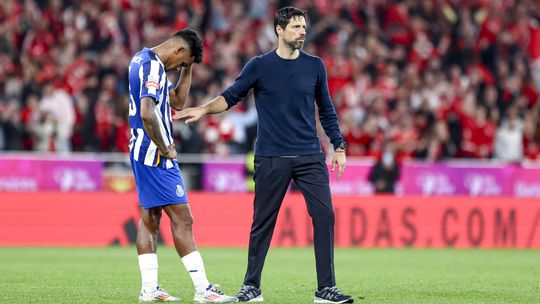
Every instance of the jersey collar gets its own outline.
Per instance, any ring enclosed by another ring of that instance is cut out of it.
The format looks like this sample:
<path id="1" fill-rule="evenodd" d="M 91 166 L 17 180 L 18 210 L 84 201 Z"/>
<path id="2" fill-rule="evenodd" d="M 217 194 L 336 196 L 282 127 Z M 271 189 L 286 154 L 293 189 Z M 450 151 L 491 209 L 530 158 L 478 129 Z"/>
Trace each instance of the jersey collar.
<path id="1" fill-rule="evenodd" d="M 164 67 L 164 64 L 163 63 L 156 52 L 149 48 L 144 47 L 143 50 L 145 50 L 149 52 L 154 54 L 156 57 L 159 63 Z"/>

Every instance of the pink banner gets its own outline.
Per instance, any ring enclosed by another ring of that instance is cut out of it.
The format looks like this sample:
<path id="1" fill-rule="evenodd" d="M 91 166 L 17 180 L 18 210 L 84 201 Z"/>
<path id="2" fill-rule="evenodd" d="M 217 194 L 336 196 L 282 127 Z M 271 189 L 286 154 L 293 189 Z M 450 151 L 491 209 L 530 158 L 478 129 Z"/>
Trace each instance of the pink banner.
<path id="1" fill-rule="evenodd" d="M 513 196 L 517 197 L 526 198 L 540 198 L 540 168 L 520 168 L 519 170 L 515 170 L 515 172 L 512 178 L 512 192 Z"/>
<path id="2" fill-rule="evenodd" d="M 479 161 L 451 161 L 440 163 L 407 162 L 401 166 L 401 177 L 396 187 L 396 195 L 447 196 L 509 196 L 523 198 L 540 198 L 540 167 L 497 164 Z M 103 189 L 103 160 L 89 157 L 57 157 L 4 155 L 0 157 L 0 191 L 97 191 Z M 202 190 L 213 192 L 247 192 L 247 180 L 252 177 L 246 175 L 245 160 L 242 156 L 235 158 L 214 158 L 205 160 L 202 169 Z M 371 160 L 350 160 L 341 180 L 336 181 L 337 171 L 330 173 L 330 186 L 333 195 L 352 195 L 369 196 L 373 194 L 373 188 L 368 178 L 372 165 Z"/>
<path id="3" fill-rule="evenodd" d="M 27 191 L 31 192 L 47 190 L 48 191 L 97 191 L 102 190 L 103 162 L 95 159 L 61 159 L 55 157 L 53 161 L 45 158 L 34 158 L 26 156 L 27 157 L 0 157 L 0 191 Z"/>
<path id="4" fill-rule="evenodd" d="M 423 164 L 415 163 L 403 166 L 401 180 L 403 184 L 404 194 L 421 195 L 457 195 L 480 196 L 493 196 L 512 195 L 512 184 L 514 175 L 517 170 L 524 170 L 513 166 L 499 166 L 495 167 L 480 166 L 469 163 L 463 165 L 437 164 Z"/>
<path id="5" fill-rule="evenodd" d="M 515 165 L 492 164 L 487 162 L 477 161 L 450 161 L 452 162 L 438 163 L 408 162 L 401 166 L 401 177 L 396 187 L 396 195 L 450 196 L 503 196 L 526 197 L 540 197 L 540 168 L 532 167 L 522 167 Z M 245 163 L 238 161 L 231 162 L 205 162 L 203 169 L 203 189 L 207 191 L 220 192 L 246 192 L 246 181 L 249 177 L 245 173 Z M 341 180 L 336 180 L 337 170 L 330 173 L 330 186 L 333 195 L 353 195 L 368 196 L 374 194 L 373 187 L 368 179 L 372 165 L 372 161 L 351 161 L 347 166 Z"/>
<path id="6" fill-rule="evenodd" d="M 374 189 L 368 179 L 371 168 L 371 164 L 367 163 L 360 163 L 348 164 L 340 181 L 337 181 L 337 168 L 334 172 L 330 172 L 330 186 L 332 194 L 347 195 L 355 195 L 368 196 L 374 194 Z M 330 165 L 328 170 L 331 170 Z"/>
<path id="7" fill-rule="evenodd" d="M 246 175 L 245 161 L 236 160 L 229 160 L 231 161 L 217 160 L 206 161 L 203 165 L 203 170 L 202 174 L 203 178 L 203 190 L 213 192 L 247 192 L 247 180 L 252 177 Z M 336 181 L 337 171 L 330 173 L 330 185 L 332 193 L 346 195 L 357 195 L 368 196 L 373 194 L 373 188 L 368 179 L 368 177 L 371 167 L 368 162 L 361 162 L 348 165 L 341 180 Z"/>
<path id="8" fill-rule="evenodd" d="M 203 170 L 202 174 L 203 178 L 203 190 L 213 192 L 247 192 L 247 177 L 245 173 L 245 162 L 222 162 L 212 161 L 203 163 Z"/>

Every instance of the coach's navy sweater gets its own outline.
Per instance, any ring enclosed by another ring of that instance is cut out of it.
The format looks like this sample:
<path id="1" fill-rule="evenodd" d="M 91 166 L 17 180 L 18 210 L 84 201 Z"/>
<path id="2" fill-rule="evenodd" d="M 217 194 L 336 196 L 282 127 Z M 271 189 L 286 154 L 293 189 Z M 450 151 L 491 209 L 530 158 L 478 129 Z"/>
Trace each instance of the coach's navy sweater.
<path id="1" fill-rule="evenodd" d="M 328 91 L 326 71 L 321 59 L 301 52 L 298 58 L 289 60 L 279 57 L 275 50 L 252 58 L 246 65 L 232 86 L 226 89 L 222 94 L 228 104 L 229 109 L 246 96 L 250 88 L 254 89 L 255 101 L 258 117 L 258 125 L 257 140 L 255 146 L 255 155 L 262 156 L 292 156 L 311 155 L 321 153 L 321 146 L 316 131 L 315 102 L 317 103 L 320 122 L 336 149 L 343 140 L 339 128 L 337 116 Z"/>

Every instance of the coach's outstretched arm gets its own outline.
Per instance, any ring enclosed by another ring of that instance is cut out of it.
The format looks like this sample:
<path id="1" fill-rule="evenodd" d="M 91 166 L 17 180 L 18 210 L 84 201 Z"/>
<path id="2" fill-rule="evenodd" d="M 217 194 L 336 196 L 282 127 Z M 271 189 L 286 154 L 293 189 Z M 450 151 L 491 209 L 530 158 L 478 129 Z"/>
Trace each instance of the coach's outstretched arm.
<path id="1" fill-rule="evenodd" d="M 185 109 L 174 115 L 172 119 L 180 119 L 187 118 L 186 123 L 190 123 L 198 121 L 203 116 L 207 114 L 217 114 L 225 111 L 239 102 L 246 97 L 250 89 L 256 84 L 258 77 L 258 71 L 257 67 L 258 57 L 254 57 L 249 61 L 231 86 L 226 89 L 223 93 L 206 104 L 198 107 Z"/>
<path id="2" fill-rule="evenodd" d="M 143 97 L 141 100 L 141 118 L 146 132 L 158 148 L 161 155 L 167 158 L 172 159 L 176 159 L 177 155 L 174 143 L 169 146 L 167 146 L 164 140 L 164 137 L 160 130 L 158 118 L 156 114 L 156 103 L 154 99 L 149 97 Z"/>
<path id="3" fill-rule="evenodd" d="M 183 119 L 187 118 L 186 123 L 192 123 L 197 121 L 203 116 L 207 114 L 217 114 L 223 112 L 228 109 L 228 105 L 225 99 L 222 95 L 218 96 L 211 101 L 205 104 L 198 107 L 185 109 L 177 113 L 173 117 L 173 119 Z"/>

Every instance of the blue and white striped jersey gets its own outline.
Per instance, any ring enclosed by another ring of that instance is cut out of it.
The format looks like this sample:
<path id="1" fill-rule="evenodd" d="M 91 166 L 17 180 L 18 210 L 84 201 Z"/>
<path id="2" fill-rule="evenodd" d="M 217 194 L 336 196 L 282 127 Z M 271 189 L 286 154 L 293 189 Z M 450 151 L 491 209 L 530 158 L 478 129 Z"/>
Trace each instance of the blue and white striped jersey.
<path id="1" fill-rule="evenodd" d="M 129 121 L 131 136 L 129 144 L 131 158 L 148 166 L 158 166 L 160 163 L 160 155 L 157 147 L 145 131 L 141 117 L 141 105 L 140 100 L 144 97 L 150 97 L 156 101 L 156 113 L 159 122 L 161 134 L 166 144 L 169 145 L 173 143 L 171 109 L 169 101 L 169 90 L 173 88 L 173 84 L 168 81 L 163 64 L 155 52 L 147 48 L 145 48 L 133 57 L 129 66 Z M 165 167 L 168 169 L 173 167 L 173 163 L 170 159 L 166 159 Z"/>

